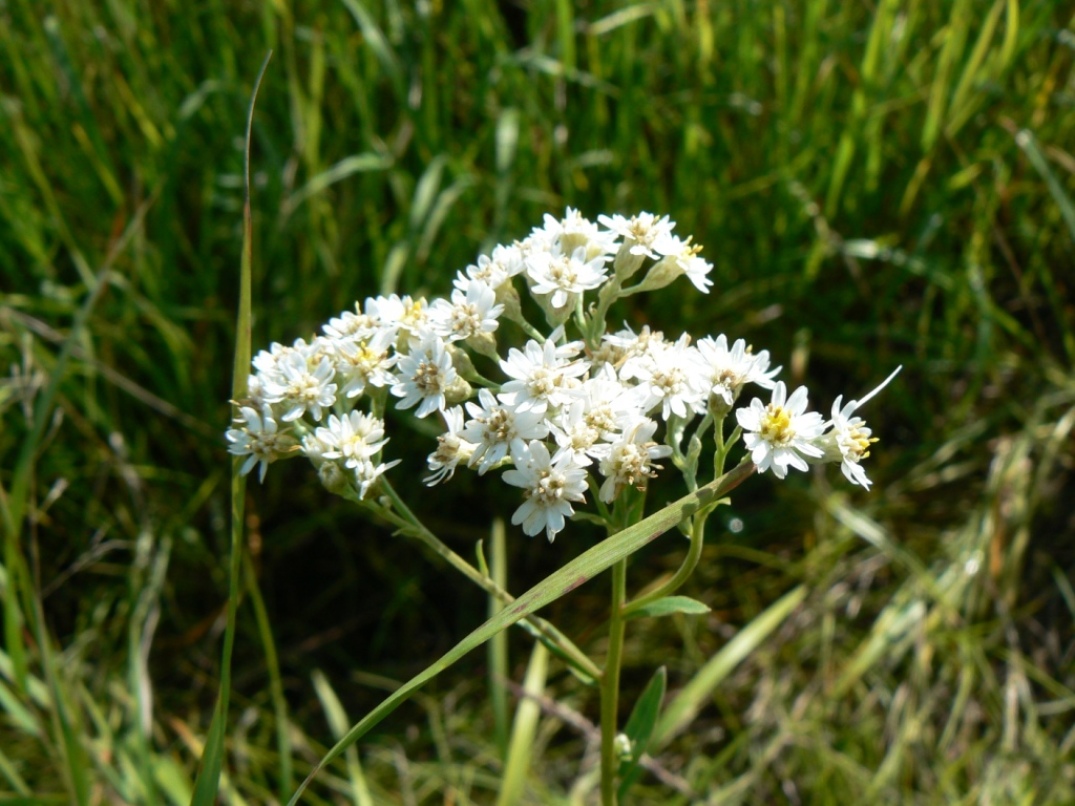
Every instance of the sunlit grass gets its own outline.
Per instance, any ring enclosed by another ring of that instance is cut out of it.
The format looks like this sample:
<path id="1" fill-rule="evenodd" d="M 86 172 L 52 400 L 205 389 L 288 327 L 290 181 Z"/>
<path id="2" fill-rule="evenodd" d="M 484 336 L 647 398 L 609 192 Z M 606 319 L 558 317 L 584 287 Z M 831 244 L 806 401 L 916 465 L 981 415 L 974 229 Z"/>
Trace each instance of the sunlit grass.
<path id="1" fill-rule="evenodd" d="M 401 289 L 445 293 L 452 275 L 492 243 L 522 236 L 545 212 L 667 212 L 704 245 L 718 284 L 709 298 L 657 294 L 645 317 L 668 331 L 717 332 L 797 349 L 776 359 L 792 382 L 865 393 L 899 362 L 907 368 L 868 417 L 882 440 L 870 495 L 818 478 L 778 488 L 778 508 L 739 495 L 687 592 L 713 606 L 710 616 L 634 622 L 626 652 L 624 716 L 658 664 L 667 664 L 670 702 L 737 636 L 759 635 L 698 704 L 697 722 L 667 740 L 634 791 L 639 802 L 1067 802 L 1075 799 L 1074 531 L 1070 515 L 1075 339 L 1072 299 L 1075 96 L 1072 22 L 1055 2 L 841 3 L 428 3 L 316 2 L 294 17 L 272 4 L 41 4 L 20 0 L 0 6 L 0 342 L 8 379 L 0 387 L 0 474 L 8 513 L 2 582 L 7 629 L 0 661 L 0 790 L 53 802 L 188 802 L 216 696 L 227 582 L 229 464 L 224 451 L 242 233 L 242 137 L 253 78 L 268 48 L 276 52 L 257 103 L 253 153 L 254 344 L 294 338 L 365 295 Z M 305 776 L 341 731 L 484 619 L 487 603 L 379 528 L 334 505 L 301 468 L 285 468 L 248 492 L 247 546 L 280 654 L 296 776 Z M 484 682 L 486 659 L 476 653 L 328 771 L 309 802 L 393 802 L 494 802 L 505 766 Z M 277 799 L 282 766 L 262 640 L 250 599 L 240 607 L 223 791 L 232 803 Z M 522 802 L 563 803 L 592 767 L 597 695 L 582 695 L 553 661 L 530 742 Z M 430 522 L 467 558 L 505 508 L 465 481 L 425 495 Z M 544 546 L 509 530 L 507 583 L 521 591 L 590 545 L 585 531 Z M 580 641 L 606 598 L 597 584 L 542 613 Z M 512 711 L 531 650 L 520 634 L 507 641 Z M 674 570 L 683 548 L 671 535 L 643 553 L 649 567 Z M 403 473 L 418 474 L 428 442 L 399 435 Z M 765 612 L 802 584 L 805 599 L 762 636 Z"/>

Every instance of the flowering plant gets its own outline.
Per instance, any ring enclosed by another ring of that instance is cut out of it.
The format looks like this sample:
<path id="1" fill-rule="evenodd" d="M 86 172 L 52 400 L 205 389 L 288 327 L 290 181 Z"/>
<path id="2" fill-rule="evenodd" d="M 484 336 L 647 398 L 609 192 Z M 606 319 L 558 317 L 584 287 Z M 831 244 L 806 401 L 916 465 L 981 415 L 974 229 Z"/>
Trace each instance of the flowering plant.
<path id="1" fill-rule="evenodd" d="M 495 471 L 522 495 L 511 521 L 530 537 L 544 533 L 551 543 L 572 519 L 588 519 L 616 535 L 643 521 L 646 484 L 671 463 L 696 499 L 681 511 L 666 506 L 661 531 L 678 523 L 692 540 L 682 567 L 671 579 L 629 603 L 625 588 L 626 555 L 612 559 L 613 591 L 608 658 L 602 669 L 551 625 L 526 612 L 518 618 L 581 674 L 602 686 L 602 795 L 604 804 L 616 802 L 616 781 L 627 778 L 621 763 L 637 763 L 645 747 L 638 737 L 616 733 L 619 669 L 625 619 L 668 597 L 691 573 L 700 555 L 706 516 L 753 470 L 781 477 L 814 464 L 839 463 L 847 480 L 868 489 L 871 484 L 861 463 L 876 440 L 857 413 L 896 373 L 860 400 L 835 401 L 829 419 L 809 410 L 805 386 L 788 393 L 767 353 L 721 334 L 694 340 L 686 333 L 673 340 L 648 327 L 609 332 L 606 323 L 613 302 L 685 278 L 700 292 L 709 292 L 711 264 L 700 256 L 701 247 L 673 234 L 674 222 L 654 215 L 600 216 L 595 224 L 570 208 L 561 220 L 550 216 L 524 240 L 497 247 L 457 274 L 449 298 L 375 297 L 329 320 L 317 337 L 260 351 L 227 439 L 245 474 L 257 467 L 260 479 L 275 460 L 301 455 L 313 462 L 326 488 L 360 504 L 431 547 L 474 582 L 507 602 L 512 597 L 437 539 L 408 508 L 391 484 L 384 416 L 389 407 L 440 420 L 444 428 L 428 458 L 427 485 L 448 482 L 460 467 L 484 475 Z M 747 453 L 734 472 L 725 474 L 725 461 L 741 437 Z M 748 384 L 770 392 L 768 403 L 755 396 L 746 406 L 735 407 Z M 535 313 L 544 316 L 544 328 L 533 325 Z"/>

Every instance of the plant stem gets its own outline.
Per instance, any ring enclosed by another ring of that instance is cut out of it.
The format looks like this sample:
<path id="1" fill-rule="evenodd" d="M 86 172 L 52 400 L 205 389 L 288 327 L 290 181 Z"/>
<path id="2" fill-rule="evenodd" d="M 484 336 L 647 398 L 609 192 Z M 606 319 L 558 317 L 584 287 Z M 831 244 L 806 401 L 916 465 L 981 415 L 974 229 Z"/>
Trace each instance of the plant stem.
<path id="1" fill-rule="evenodd" d="M 623 616 L 626 618 L 643 607 L 661 598 L 670 595 L 680 588 L 693 572 L 700 558 L 704 544 L 704 527 L 707 518 L 712 509 L 708 508 L 695 514 L 691 520 L 690 542 L 688 552 L 680 567 L 670 580 L 656 589 L 631 602 L 624 607 Z"/>
<path id="2" fill-rule="evenodd" d="M 626 597 L 626 574 L 627 562 L 626 558 L 612 565 L 612 590 L 610 607 L 608 655 L 601 679 L 601 798 L 602 806 L 616 806 L 616 775 L 618 763 L 615 740 L 617 733 L 618 700 L 625 627 L 623 607 Z"/>

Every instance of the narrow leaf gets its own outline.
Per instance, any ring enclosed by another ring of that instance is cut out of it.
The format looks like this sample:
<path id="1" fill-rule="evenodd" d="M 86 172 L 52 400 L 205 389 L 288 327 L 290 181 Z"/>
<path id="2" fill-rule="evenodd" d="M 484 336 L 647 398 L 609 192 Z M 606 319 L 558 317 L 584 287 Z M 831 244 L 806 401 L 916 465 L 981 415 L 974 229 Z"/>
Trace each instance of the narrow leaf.
<path id="1" fill-rule="evenodd" d="M 202 756 L 191 802 L 192 806 L 210 806 L 216 802 L 222 768 L 230 691 L 231 662 L 238 602 L 241 592 L 240 574 L 243 538 L 245 478 L 239 474 L 240 457 L 234 457 L 231 487 L 231 556 L 229 562 L 229 587 L 218 697 Z M 243 241 L 240 265 L 240 285 L 233 378 L 233 400 L 240 400 L 246 395 L 251 357 L 252 239 L 252 221 L 250 197 L 250 153 L 254 110 L 258 91 L 272 55 L 270 50 L 264 59 L 255 82 L 248 111 L 245 147 L 245 194 L 243 216 Z"/>
<path id="2" fill-rule="evenodd" d="M 676 613 L 682 613 L 690 615 L 698 615 L 710 612 L 711 608 L 702 602 L 686 596 L 676 595 L 658 599 L 641 607 L 629 615 L 628 620 L 643 617 L 658 617 L 670 615 Z"/>
<path id="3" fill-rule="evenodd" d="M 541 715 L 541 709 L 537 698 L 544 696 L 550 653 L 543 644 L 535 642 L 524 682 L 525 698 L 521 699 L 516 710 L 509 747 L 496 806 L 509 806 L 520 802 L 528 770 L 533 762 L 534 741 Z"/>

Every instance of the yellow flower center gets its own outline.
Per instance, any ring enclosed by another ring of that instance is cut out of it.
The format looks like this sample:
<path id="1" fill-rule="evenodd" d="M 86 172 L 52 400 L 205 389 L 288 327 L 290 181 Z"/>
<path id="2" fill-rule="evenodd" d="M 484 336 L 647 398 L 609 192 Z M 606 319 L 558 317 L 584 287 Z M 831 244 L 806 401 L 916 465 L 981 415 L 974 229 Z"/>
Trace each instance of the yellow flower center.
<path id="1" fill-rule="evenodd" d="M 760 434 L 765 440 L 777 445 L 784 445 L 793 438 L 794 434 L 791 428 L 791 415 L 784 407 L 771 404 L 766 409 L 766 413 L 762 416 L 760 426 Z"/>

